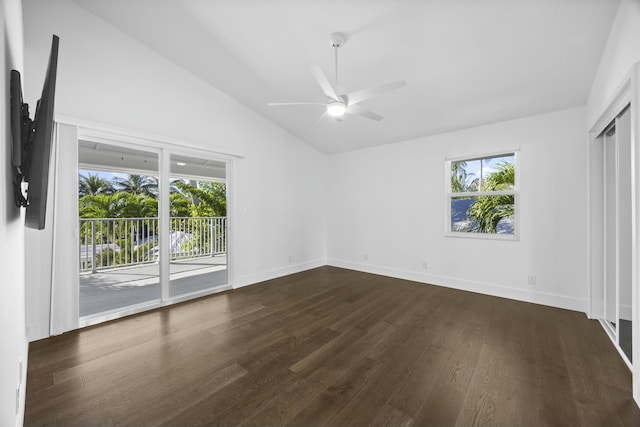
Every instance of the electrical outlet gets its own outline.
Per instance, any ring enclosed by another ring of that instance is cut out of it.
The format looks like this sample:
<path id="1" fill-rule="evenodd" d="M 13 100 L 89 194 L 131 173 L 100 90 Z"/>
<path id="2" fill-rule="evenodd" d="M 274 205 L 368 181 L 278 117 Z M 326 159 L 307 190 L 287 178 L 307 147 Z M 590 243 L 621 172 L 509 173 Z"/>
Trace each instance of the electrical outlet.
<path id="1" fill-rule="evenodd" d="M 368 260 L 368 256 L 365 252 L 365 254 L 363 254 L 363 258 L 366 262 Z"/>
<path id="2" fill-rule="evenodd" d="M 528 278 L 528 285 L 534 286 L 535 284 L 536 286 L 536 276 L 532 275 L 529 275 Z"/>
<path id="3" fill-rule="evenodd" d="M 291 263 L 293 260 L 292 256 L 290 254 L 288 257 L 288 261 Z"/>
<path id="4" fill-rule="evenodd" d="M 428 262 L 426 261 L 425 260 L 422 264 L 422 268 L 426 270 L 427 268 L 428 270 Z"/>

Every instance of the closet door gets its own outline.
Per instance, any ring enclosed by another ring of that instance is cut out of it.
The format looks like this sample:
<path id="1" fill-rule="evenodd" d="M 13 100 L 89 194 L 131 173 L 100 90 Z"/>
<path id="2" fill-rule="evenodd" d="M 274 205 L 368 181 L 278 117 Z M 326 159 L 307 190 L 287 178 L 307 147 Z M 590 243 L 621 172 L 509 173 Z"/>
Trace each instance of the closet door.
<path id="1" fill-rule="evenodd" d="M 618 245 L 617 250 L 618 260 L 618 342 L 626 357 L 632 362 L 632 312 L 631 308 L 632 294 L 632 193 L 631 170 L 631 129 L 630 110 L 628 107 L 616 120 L 616 143 L 618 151 L 617 174 L 617 191 L 618 195 L 617 218 Z"/>
<path id="2" fill-rule="evenodd" d="M 606 130 L 603 139 L 604 148 L 603 152 L 604 160 L 604 240 L 605 247 L 604 254 L 604 319 L 613 330 L 615 335 L 617 335 L 617 325 L 618 321 L 617 308 L 617 259 L 618 253 L 617 242 L 617 199 L 616 195 L 617 191 L 616 179 L 617 175 L 616 170 L 616 128 L 614 122 L 611 127 Z"/>
<path id="3" fill-rule="evenodd" d="M 631 169 L 631 130 L 630 110 L 627 108 L 615 119 L 602 135 L 603 146 L 604 232 L 604 287 L 603 292 L 604 310 L 603 317 L 614 341 L 628 360 L 632 363 L 632 310 L 631 306 L 632 296 L 632 192 Z"/>

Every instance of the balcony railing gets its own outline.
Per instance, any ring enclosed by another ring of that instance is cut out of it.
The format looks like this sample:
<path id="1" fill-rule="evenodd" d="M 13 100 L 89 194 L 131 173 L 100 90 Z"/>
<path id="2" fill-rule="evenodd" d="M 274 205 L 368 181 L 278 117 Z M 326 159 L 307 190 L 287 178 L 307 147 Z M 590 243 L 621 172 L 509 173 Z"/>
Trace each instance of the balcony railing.
<path id="1" fill-rule="evenodd" d="M 118 218 L 80 219 L 79 224 L 80 235 L 79 246 L 80 272 L 92 272 L 119 267 L 139 265 L 157 262 L 159 255 L 159 222 L 157 217 L 147 217 L 143 218 Z M 170 260 L 181 260 L 218 255 L 226 253 L 226 217 L 171 217 L 170 222 L 169 245 Z"/>

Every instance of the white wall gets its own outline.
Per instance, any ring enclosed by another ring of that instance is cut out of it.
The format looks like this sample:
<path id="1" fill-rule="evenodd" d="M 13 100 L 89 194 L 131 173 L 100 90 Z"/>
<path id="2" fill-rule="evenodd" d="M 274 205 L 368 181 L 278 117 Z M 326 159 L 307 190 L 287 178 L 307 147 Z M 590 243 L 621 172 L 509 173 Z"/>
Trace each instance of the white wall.
<path id="1" fill-rule="evenodd" d="M 219 91 L 68 0 L 24 0 L 26 99 L 32 103 L 39 95 L 53 32 L 61 37 L 55 114 L 73 117 L 157 136 L 163 139 L 185 141 L 191 145 L 245 154 L 235 162 L 233 190 L 235 212 L 234 285 L 239 286 L 325 264 L 325 191 L 326 157 L 314 149 Z M 29 307 L 49 307 L 36 299 L 48 294 L 49 276 L 28 281 Z M 43 310 L 29 317 L 37 325 L 48 321 L 48 313 Z"/>
<path id="2" fill-rule="evenodd" d="M 22 70 L 22 14 L 20 0 L 0 0 L 0 43 L 2 50 L 0 72 L 2 84 L 0 88 L 0 113 L 2 117 L 0 121 L 0 133 L 2 140 L 0 154 L 0 168 L 2 179 L 0 187 L 0 264 L 2 294 L 0 303 L 0 426 L 21 426 L 24 415 L 24 404 L 28 342 L 26 333 L 25 310 L 24 241 L 24 215 L 14 204 L 11 174 L 11 155 L 10 145 L 11 137 L 9 105 L 9 71 L 13 69 Z M 20 382 L 20 389 L 17 412 L 16 409 L 16 388 Z M 21 359 L 23 363 L 22 371 L 18 370 Z"/>
<path id="3" fill-rule="evenodd" d="M 334 265 L 578 310 L 584 310 L 586 299 L 586 161 L 585 108 L 567 110 L 333 156 L 329 160 L 328 197 L 328 262 Z M 445 237 L 445 158 L 507 151 L 520 148 L 520 241 L 507 241 Z M 528 285 L 528 274 L 537 276 L 536 286 Z M 425 260 L 429 269 L 422 269 Z"/>
<path id="4" fill-rule="evenodd" d="M 618 87 L 634 63 L 640 61 L 640 0 L 622 0 L 610 32 L 608 40 L 600 62 L 599 67 L 593 82 L 587 105 L 587 122 L 589 130 L 607 106 L 611 96 Z"/>

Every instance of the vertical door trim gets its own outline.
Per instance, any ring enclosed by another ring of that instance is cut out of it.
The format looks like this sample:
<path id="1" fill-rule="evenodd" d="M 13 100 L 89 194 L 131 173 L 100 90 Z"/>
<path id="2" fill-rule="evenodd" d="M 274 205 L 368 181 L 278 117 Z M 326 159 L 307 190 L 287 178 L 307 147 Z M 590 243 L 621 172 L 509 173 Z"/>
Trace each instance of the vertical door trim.
<path id="1" fill-rule="evenodd" d="M 159 255 L 161 300 L 164 305 L 170 298 L 170 237 L 170 218 L 169 195 L 170 171 L 170 154 L 168 150 L 163 148 L 161 151 L 159 161 L 159 186 L 158 190 L 159 204 L 158 209 L 160 235 L 159 244 Z"/>

